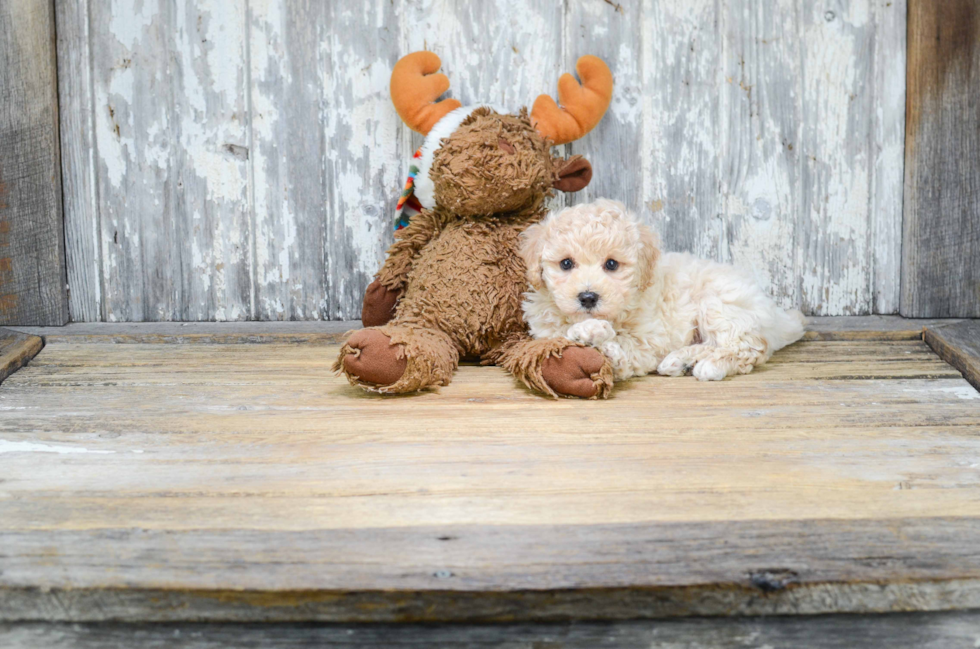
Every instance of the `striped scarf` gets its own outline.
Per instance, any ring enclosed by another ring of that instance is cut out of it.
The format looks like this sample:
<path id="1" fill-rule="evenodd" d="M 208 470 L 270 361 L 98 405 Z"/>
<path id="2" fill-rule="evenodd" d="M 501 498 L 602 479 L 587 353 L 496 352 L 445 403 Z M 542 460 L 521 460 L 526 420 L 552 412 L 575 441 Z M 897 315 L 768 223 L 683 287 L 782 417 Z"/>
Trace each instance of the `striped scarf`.
<path id="1" fill-rule="evenodd" d="M 419 171 L 418 165 L 414 162 L 409 166 L 409 174 L 400 197 L 397 203 L 394 222 L 394 230 L 397 231 L 407 226 L 411 218 L 420 213 L 423 208 L 414 194 L 415 179 Z M 420 147 L 413 156 L 413 161 L 416 160 L 422 156 L 422 152 Z"/>

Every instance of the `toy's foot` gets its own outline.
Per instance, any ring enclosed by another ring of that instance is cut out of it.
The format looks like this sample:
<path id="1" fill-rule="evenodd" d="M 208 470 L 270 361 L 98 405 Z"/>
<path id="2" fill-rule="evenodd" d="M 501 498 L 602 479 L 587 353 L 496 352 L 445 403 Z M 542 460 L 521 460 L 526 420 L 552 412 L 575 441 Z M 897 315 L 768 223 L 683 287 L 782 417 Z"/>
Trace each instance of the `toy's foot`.
<path id="1" fill-rule="evenodd" d="M 542 361 L 541 374 L 545 382 L 558 394 L 588 399 L 607 396 L 612 387 L 612 372 L 608 362 L 604 355 L 594 348 L 570 346 L 561 351 L 561 356 L 550 356 Z"/>
<path id="2" fill-rule="evenodd" d="M 389 322 L 393 317 L 398 300 L 402 291 L 392 290 L 382 285 L 378 280 L 374 280 L 366 289 L 363 303 L 361 320 L 364 327 L 372 327 L 381 326 Z"/>
<path id="3" fill-rule="evenodd" d="M 360 381 L 381 386 L 394 385 L 403 375 L 407 367 L 407 360 L 403 346 L 393 344 L 388 336 L 376 329 L 363 329 L 351 335 L 342 351 L 342 364 L 346 374 Z"/>
<path id="4" fill-rule="evenodd" d="M 333 367 L 335 371 L 343 373 L 351 384 L 367 390 L 385 394 L 397 394 L 413 392 L 437 385 L 448 385 L 458 362 L 459 352 L 447 335 L 437 330 L 417 328 L 390 323 L 381 328 L 364 329 L 353 333 L 342 347 Z"/>

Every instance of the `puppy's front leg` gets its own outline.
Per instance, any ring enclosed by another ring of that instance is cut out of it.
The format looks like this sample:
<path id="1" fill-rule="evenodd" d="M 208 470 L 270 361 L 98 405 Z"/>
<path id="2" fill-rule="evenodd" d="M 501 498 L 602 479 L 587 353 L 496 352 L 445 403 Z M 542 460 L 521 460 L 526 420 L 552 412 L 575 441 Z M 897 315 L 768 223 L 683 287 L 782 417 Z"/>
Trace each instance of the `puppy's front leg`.
<path id="1" fill-rule="evenodd" d="M 610 323 L 606 320 L 594 319 L 587 319 L 569 327 L 566 336 L 569 340 L 598 348 L 616 337 L 616 332 Z"/>
<path id="2" fill-rule="evenodd" d="M 614 339 L 604 343 L 598 348 L 609 361 L 613 368 L 614 376 L 615 380 L 621 380 L 628 378 L 632 375 L 629 370 L 629 358 L 626 352 L 620 344 Z"/>
<path id="3" fill-rule="evenodd" d="M 660 357 L 660 352 L 641 339 L 626 333 L 620 333 L 614 339 L 602 344 L 599 348 L 608 359 L 613 368 L 615 380 L 624 380 L 636 376 L 642 376 L 650 373 L 655 369 Z"/>
<path id="4" fill-rule="evenodd" d="M 600 351 L 609 361 L 612 366 L 615 378 L 619 380 L 633 376 L 629 355 L 624 349 L 622 343 L 632 348 L 629 341 L 618 335 L 612 326 L 608 321 L 597 319 L 588 319 L 568 327 L 566 337 L 575 342 L 594 347 Z"/>

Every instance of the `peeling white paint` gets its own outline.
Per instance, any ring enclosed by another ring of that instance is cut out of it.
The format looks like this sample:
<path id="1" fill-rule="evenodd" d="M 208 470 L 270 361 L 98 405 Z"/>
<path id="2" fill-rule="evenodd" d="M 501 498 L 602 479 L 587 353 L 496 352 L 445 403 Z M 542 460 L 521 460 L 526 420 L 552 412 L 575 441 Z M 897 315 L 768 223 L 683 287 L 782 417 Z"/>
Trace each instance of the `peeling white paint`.
<path id="1" fill-rule="evenodd" d="M 945 394 L 950 394 L 960 399 L 969 400 L 980 400 L 980 392 L 964 382 L 963 385 L 949 386 L 938 383 L 924 388 L 904 388 L 903 392 L 923 394 L 924 393 L 933 393 L 937 392 Z"/>
<path id="2" fill-rule="evenodd" d="M 953 395 L 960 399 L 969 400 L 980 400 L 980 392 L 970 386 L 958 386 L 952 387 L 942 388 L 942 391 Z"/>
<path id="3" fill-rule="evenodd" d="M 790 1 L 640 0 L 634 3 L 508 2 L 458 3 L 445 0 L 291 3 L 286 0 L 186 0 L 163 12 L 160 0 L 93 4 L 91 40 L 98 204 L 91 231 L 101 228 L 99 246 L 69 253 L 69 265 L 101 267 L 105 292 L 97 282 L 80 301 L 97 304 L 109 319 L 357 318 L 362 291 L 391 240 L 389 211 L 403 181 L 409 156 L 419 139 L 400 123 L 387 95 L 391 63 L 407 52 L 427 48 L 439 54 L 451 83 L 450 95 L 466 103 L 483 100 L 517 110 L 542 93 L 555 94 L 557 80 L 584 53 L 601 54 L 613 68 L 617 86 L 607 119 L 592 135 L 557 152 L 585 153 L 595 165 L 594 185 L 576 196 L 557 198 L 560 205 L 607 195 L 625 201 L 661 230 L 667 245 L 749 267 L 782 304 L 829 316 L 897 308 L 904 148 L 904 0 L 886 6 L 863 0 L 825 6 Z M 102 259 L 74 258 L 101 249 Z"/>
<path id="4" fill-rule="evenodd" d="M 0 439 L 0 454 L 9 453 L 45 453 L 68 454 L 111 454 L 116 451 L 104 450 L 90 450 L 82 447 L 44 444 L 29 442 L 16 442 Z"/>
<path id="5" fill-rule="evenodd" d="M 158 13 L 158 6 L 151 0 L 112 0 L 110 13 L 111 19 L 109 29 L 122 46 L 130 50 L 135 48 L 145 29 L 150 26 L 154 18 Z"/>

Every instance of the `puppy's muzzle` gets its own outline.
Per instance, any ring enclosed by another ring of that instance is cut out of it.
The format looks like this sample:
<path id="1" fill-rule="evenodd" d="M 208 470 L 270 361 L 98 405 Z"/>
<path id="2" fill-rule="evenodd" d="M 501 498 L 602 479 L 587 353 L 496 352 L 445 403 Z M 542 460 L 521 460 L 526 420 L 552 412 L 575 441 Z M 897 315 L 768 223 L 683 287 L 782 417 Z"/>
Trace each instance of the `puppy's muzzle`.
<path id="1" fill-rule="evenodd" d="M 597 293 L 590 291 L 586 291 L 578 294 L 578 302 L 587 310 L 593 310 L 599 301 L 600 297 Z"/>

